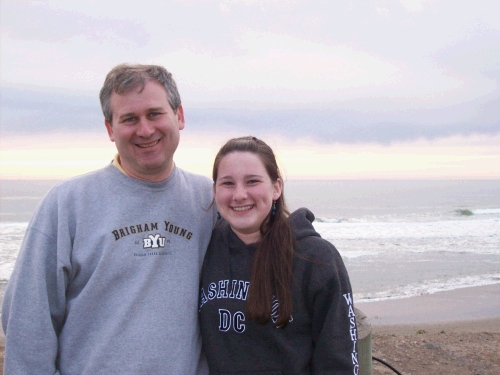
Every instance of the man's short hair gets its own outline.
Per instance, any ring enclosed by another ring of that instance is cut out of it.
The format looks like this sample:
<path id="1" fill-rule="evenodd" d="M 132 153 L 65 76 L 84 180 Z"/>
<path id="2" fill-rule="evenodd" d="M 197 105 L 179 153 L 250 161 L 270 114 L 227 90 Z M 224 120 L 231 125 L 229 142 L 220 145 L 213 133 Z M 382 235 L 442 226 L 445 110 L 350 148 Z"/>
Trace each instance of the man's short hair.
<path id="1" fill-rule="evenodd" d="M 137 64 L 133 65 L 127 64 L 120 64 L 112 69 L 107 75 L 99 96 L 103 113 L 106 120 L 111 123 L 112 121 L 112 111 L 110 99 L 113 92 L 122 95 L 136 89 L 142 91 L 149 80 L 154 80 L 161 84 L 165 89 L 169 103 L 175 114 L 181 103 L 181 99 L 175 82 L 171 73 L 167 71 L 164 67 L 156 65 L 143 65 Z"/>

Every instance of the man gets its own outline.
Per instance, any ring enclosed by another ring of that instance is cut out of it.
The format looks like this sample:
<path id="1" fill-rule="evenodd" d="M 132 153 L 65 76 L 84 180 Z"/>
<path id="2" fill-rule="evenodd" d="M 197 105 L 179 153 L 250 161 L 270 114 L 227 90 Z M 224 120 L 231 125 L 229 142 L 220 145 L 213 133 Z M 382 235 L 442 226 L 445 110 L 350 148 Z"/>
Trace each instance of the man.
<path id="1" fill-rule="evenodd" d="M 6 291 L 2 312 L 2 323 L 6 338 L 4 374 L 207 374 L 206 363 L 202 357 L 197 312 L 199 274 L 215 218 L 211 205 L 213 185 L 209 179 L 186 172 L 174 166 L 173 156 L 179 142 L 179 131 L 184 128 L 184 115 L 176 85 L 170 74 L 160 66 L 119 65 L 108 74 L 100 94 L 101 103 L 110 140 L 116 143 L 118 154 L 111 164 L 100 170 L 62 182 L 53 188 L 39 205 L 28 228 L 12 275 Z"/>

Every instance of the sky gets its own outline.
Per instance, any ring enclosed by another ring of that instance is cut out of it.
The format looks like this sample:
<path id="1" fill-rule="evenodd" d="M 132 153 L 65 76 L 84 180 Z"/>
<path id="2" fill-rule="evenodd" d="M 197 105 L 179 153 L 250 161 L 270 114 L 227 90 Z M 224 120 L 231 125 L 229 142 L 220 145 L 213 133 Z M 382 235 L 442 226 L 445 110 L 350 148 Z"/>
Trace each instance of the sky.
<path id="1" fill-rule="evenodd" d="M 273 147 L 287 179 L 500 179 L 500 3 L 495 1 L 433 0 L 330 1 L 274 0 L 204 0 L 119 2 L 106 0 L 70 1 L 1 0 L 0 5 L 1 38 L 0 45 L 1 130 L 0 149 L 0 179 L 60 179 L 98 169 L 111 161 L 117 149 L 108 139 L 97 95 L 109 70 L 122 62 L 163 65 L 172 72 L 180 91 L 187 123 L 174 159 L 178 167 L 210 176 L 213 157 L 228 138 L 244 135 L 257 135 Z"/>

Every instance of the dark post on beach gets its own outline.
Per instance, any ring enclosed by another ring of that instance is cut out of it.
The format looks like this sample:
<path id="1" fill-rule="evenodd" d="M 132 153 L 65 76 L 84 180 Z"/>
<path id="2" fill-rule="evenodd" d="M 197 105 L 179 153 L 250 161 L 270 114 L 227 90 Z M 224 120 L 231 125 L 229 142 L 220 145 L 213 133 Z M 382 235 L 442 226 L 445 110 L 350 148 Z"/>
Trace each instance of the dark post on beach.
<path id="1" fill-rule="evenodd" d="M 371 336 L 372 330 L 371 325 L 367 316 L 363 312 L 356 308 L 355 309 L 356 319 L 356 323 L 358 331 L 358 359 L 360 368 L 359 375 L 372 375 L 372 359 Z"/>

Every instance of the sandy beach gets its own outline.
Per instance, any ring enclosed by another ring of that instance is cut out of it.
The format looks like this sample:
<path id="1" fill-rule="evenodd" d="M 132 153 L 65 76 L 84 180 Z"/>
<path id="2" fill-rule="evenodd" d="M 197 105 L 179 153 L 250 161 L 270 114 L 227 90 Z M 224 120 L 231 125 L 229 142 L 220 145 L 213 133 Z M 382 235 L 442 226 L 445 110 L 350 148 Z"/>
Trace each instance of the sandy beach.
<path id="1" fill-rule="evenodd" d="M 357 308 L 367 315 L 372 325 L 372 352 L 374 356 L 387 362 L 403 375 L 420 375 L 439 374 L 462 375 L 470 374 L 479 375 L 500 374 L 500 284 L 486 286 L 458 289 L 451 291 L 404 299 L 356 304 Z M 394 374 L 395 372 L 374 360 L 372 375 L 387 374 Z"/>
<path id="2" fill-rule="evenodd" d="M 372 351 L 374 356 L 387 362 L 403 375 L 431 375 L 435 374 L 466 375 L 500 375 L 500 284 L 468 288 L 403 299 L 364 303 L 357 304 L 357 308 L 367 315 L 372 326 Z M 372 375 L 393 374 L 396 372 L 373 360 Z M 0 359 L 3 365 L 4 337 L 2 332 L 0 339 Z"/>

